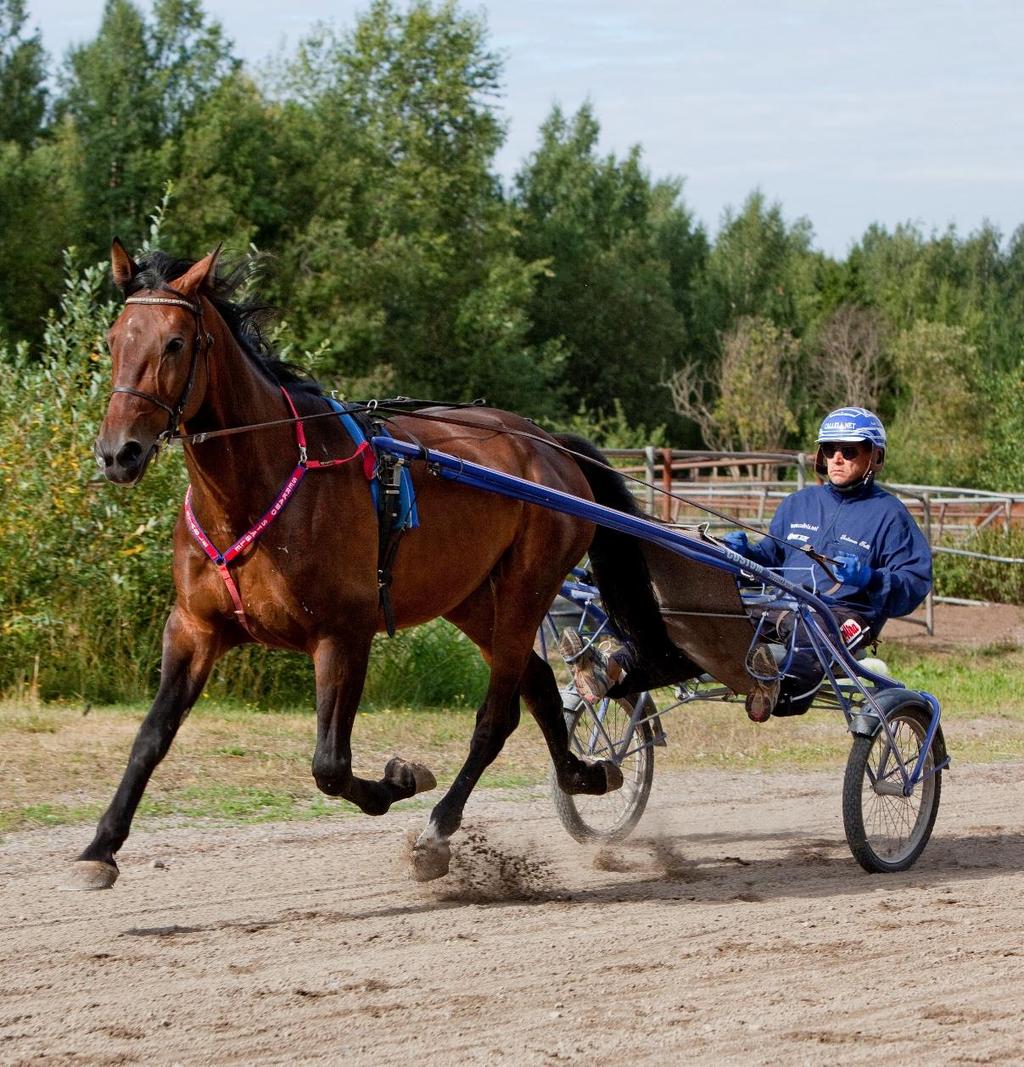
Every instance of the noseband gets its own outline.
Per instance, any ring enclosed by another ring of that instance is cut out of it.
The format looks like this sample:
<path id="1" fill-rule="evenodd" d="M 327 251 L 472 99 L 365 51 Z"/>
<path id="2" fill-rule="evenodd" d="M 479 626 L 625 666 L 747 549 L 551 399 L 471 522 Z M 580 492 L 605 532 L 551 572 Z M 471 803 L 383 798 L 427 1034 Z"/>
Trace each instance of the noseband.
<path id="1" fill-rule="evenodd" d="M 111 389 L 111 396 L 120 393 L 136 396 L 149 402 L 167 412 L 169 416 L 168 427 L 157 437 L 158 444 L 162 444 L 172 436 L 180 422 L 194 384 L 200 353 L 212 346 L 213 338 L 203 327 L 201 303 L 179 295 L 165 296 L 131 296 L 126 299 L 125 304 L 162 305 L 182 307 L 192 312 L 196 319 L 196 331 L 192 349 L 188 378 L 178 401 L 173 407 L 153 394 L 129 386 L 116 386 Z"/>

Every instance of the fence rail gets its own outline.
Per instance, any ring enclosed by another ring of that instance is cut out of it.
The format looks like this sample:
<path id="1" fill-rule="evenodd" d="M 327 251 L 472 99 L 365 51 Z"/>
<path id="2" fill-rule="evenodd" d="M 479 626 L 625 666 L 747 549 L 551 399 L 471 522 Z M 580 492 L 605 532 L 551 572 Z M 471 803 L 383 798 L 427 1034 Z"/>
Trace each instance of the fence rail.
<path id="1" fill-rule="evenodd" d="M 647 512 L 673 524 L 707 523 L 711 530 L 730 528 L 730 521 L 708 514 L 707 507 L 766 531 L 779 502 L 815 479 L 812 454 L 793 451 L 765 452 L 720 452 L 649 447 L 641 449 L 605 449 L 605 454 L 621 472 L 635 477 L 632 490 Z M 1024 526 L 1024 495 L 993 492 L 964 487 L 934 486 L 883 482 L 884 487 L 900 498 L 925 532 L 933 552 L 970 557 L 1012 566 L 1024 564 L 1024 558 L 998 556 L 964 547 L 982 530 L 996 526 Z M 985 602 L 929 594 L 923 607 L 923 618 L 913 617 L 905 620 L 925 626 L 930 634 L 934 632 L 934 603 L 981 604 Z M 951 539 L 960 544 L 951 545 L 938 542 Z"/>

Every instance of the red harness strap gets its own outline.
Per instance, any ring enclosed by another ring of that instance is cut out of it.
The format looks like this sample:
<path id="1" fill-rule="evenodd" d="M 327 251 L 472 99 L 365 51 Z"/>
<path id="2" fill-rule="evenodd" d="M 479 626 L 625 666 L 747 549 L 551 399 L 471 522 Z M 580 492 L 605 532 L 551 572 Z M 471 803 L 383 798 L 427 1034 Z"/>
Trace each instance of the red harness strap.
<path id="1" fill-rule="evenodd" d="M 184 516 L 188 529 L 208 557 L 216 566 L 234 605 L 234 613 L 239 623 L 250 636 L 254 636 L 248 624 L 239 589 L 229 570 L 229 564 L 250 550 L 258 539 L 278 516 L 295 492 L 308 470 L 325 469 L 345 464 L 361 458 L 365 476 L 369 479 L 375 475 L 376 462 L 368 441 L 362 441 L 352 455 L 344 458 L 321 461 L 308 460 L 306 441 L 302 422 L 288 392 L 280 388 L 296 421 L 296 435 L 299 452 L 299 461 L 270 506 L 259 520 L 224 552 L 217 549 L 196 518 L 192 505 L 192 486 L 188 487 L 184 502 Z"/>

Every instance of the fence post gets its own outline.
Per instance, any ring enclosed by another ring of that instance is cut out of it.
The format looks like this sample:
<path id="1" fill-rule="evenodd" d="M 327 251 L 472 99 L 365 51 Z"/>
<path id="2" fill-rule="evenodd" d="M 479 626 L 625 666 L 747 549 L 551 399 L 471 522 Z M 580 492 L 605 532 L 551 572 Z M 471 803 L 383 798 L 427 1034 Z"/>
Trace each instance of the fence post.
<path id="1" fill-rule="evenodd" d="M 672 522 L 672 500 L 671 495 L 673 488 L 673 461 L 671 448 L 662 448 L 663 476 L 663 487 L 666 493 L 662 500 L 663 510 L 662 517 L 665 522 Z"/>
<path id="2" fill-rule="evenodd" d="M 654 494 L 655 468 L 655 449 L 653 445 L 649 445 L 644 448 L 645 458 L 645 468 L 647 487 L 646 493 L 647 499 L 647 513 L 653 516 L 655 508 Z"/>
<path id="3" fill-rule="evenodd" d="M 929 636 L 934 636 L 934 589 L 930 588 L 926 597 L 925 604 L 925 614 L 926 630 Z M 932 544 L 932 530 L 930 495 L 926 491 L 923 495 L 923 516 L 925 527 L 925 535 L 930 548 Z"/>

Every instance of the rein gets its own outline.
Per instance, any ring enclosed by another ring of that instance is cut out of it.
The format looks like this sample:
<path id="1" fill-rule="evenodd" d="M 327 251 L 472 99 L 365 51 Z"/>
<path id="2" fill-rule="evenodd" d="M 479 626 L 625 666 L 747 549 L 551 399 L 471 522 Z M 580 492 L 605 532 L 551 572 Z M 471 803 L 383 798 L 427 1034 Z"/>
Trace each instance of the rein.
<path id="1" fill-rule="evenodd" d="M 188 379 L 174 408 L 154 395 L 128 386 L 115 386 L 110 394 L 124 393 L 140 397 L 168 412 L 169 426 L 157 437 L 156 450 L 166 443 L 199 444 L 212 439 L 294 423 L 299 450 L 299 462 L 274 504 L 255 527 L 226 551 L 233 553 L 229 558 L 216 550 L 203 533 L 191 511 L 190 498 L 191 486 L 185 504 L 189 528 L 206 553 L 219 567 L 231 594 L 239 620 L 248 631 L 237 588 L 226 570 L 226 563 L 248 549 L 288 500 L 307 470 L 334 466 L 355 459 L 366 442 L 347 460 L 307 461 L 303 421 L 338 416 L 333 410 L 300 417 L 283 385 L 281 389 L 292 412 L 293 417 L 190 434 L 176 433 L 193 387 L 200 354 L 212 347 L 213 337 L 203 329 L 202 305 L 169 288 L 170 297 L 131 295 L 125 303 L 179 306 L 191 311 L 196 317 L 197 330 L 192 352 Z M 383 412 L 480 430 L 478 423 L 417 411 L 415 407 L 438 406 L 454 409 L 483 406 L 486 402 L 479 399 L 469 403 L 445 404 L 403 397 L 380 401 L 374 400 L 350 406 L 349 412 Z M 731 516 L 656 485 L 652 486 L 638 478 L 619 471 L 620 477 L 654 490 L 669 498 L 782 544 L 782 540 L 759 530 Z M 555 449 L 581 462 L 597 465 L 597 460 L 537 434 L 505 428 L 495 428 L 495 432 L 523 438 Z M 806 554 L 813 559 L 834 579 L 829 563 L 836 562 L 805 547 Z M 258 532 L 243 545 L 244 540 L 258 528 Z M 705 530 L 702 537 L 713 540 Z"/>
<path id="2" fill-rule="evenodd" d="M 352 404 L 348 409 L 349 413 L 378 412 L 475 429 L 481 429 L 480 424 L 446 415 L 436 415 L 416 410 L 417 407 L 434 406 L 452 409 L 472 408 L 485 406 L 485 401 L 479 399 L 468 403 L 444 403 L 400 397 L 381 400 L 371 400 L 361 404 Z M 716 509 L 622 471 L 617 471 L 622 478 L 741 528 L 784 545 L 783 540 Z M 172 434 L 167 439 L 169 443 L 200 444 L 213 438 L 296 423 L 336 415 L 334 410 L 306 416 L 282 419 L 192 434 Z M 509 436 L 516 436 L 552 448 L 581 462 L 598 466 L 598 460 L 534 433 L 526 431 L 495 427 L 494 432 Z M 835 579 L 830 566 L 836 561 L 805 547 L 804 552 L 822 567 L 831 578 Z M 700 534 L 706 539 L 719 543 L 703 529 Z"/>
<path id="3" fill-rule="evenodd" d="M 168 444 L 195 445 L 217 438 L 236 435 L 241 433 L 293 424 L 300 421 L 306 422 L 338 415 L 336 411 L 329 410 L 300 417 L 287 418 L 193 433 L 172 433 L 167 439 Z M 378 411 L 396 414 L 413 414 L 415 407 L 443 407 L 451 409 L 460 409 L 486 406 L 486 402 L 481 399 L 463 403 L 441 402 L 399 396 L 380 401 L 372 400 L 362 403 L 348 403 L 346 414 L 372 413 Z M 501 431 L 509 434 L 514 431 Z"/>
<path id="4" fill-rule="evenodd" d="M 616 471 L 623 479 L 656 491 L 666 497 L 689 506 L 783 545 L 787 544 L 784 540 L 752 526 L 732 516 L 669 490 L 647 482 L 640 478 L 621 471 Z M 579 462 L 585 462 L 595 466 L 600 465 L 598 460 L 534 433 L 506 428 L 496 428 L 494 432 L 519 437 L 547 446 L 572 457 Z M 424 412 L 400 410 L 393 413 L 424 420 L 477 429 L 481 428 L 479 424 L 446 416 L 434 415 Z M 805 547 L 801 550 L 821 566 L 829 577 L 836 579 L 829 565 L 836 562 L 830 558 Z M 375 402 L 378 410 L 389 411 L 390 401 Z M 701 537 L 717 544 L 717 540 L 701 528 Z"/>

